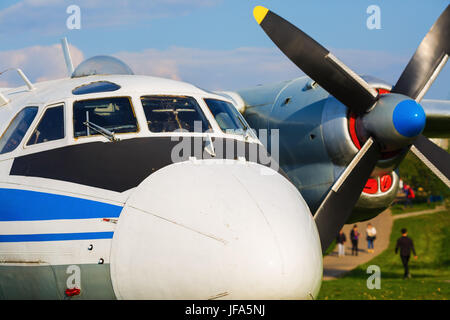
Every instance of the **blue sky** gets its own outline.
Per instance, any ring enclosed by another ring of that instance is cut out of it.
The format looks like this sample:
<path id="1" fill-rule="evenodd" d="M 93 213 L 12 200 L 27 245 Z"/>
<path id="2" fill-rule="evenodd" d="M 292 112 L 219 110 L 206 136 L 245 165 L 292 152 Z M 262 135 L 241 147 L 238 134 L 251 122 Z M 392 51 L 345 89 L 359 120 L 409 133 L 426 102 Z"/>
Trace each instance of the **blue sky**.
<path id="1" fill-rule="evenodd" d="M 116 56 L 128 63 L 136 73 L 161 76 L 184 80 L 209 89 L 235 89 L 292 78 L 302 74 L 292 63 L 279 52 L 253 19 L 252 10 L 255 5 L 263 5 L 282 16 L 310 35 L 358 73 L 370 74 L 394 83 L 430 27 L 448 4 L 448 0 L 417 1 L 413 0 L 317 0 L 313 1 L 225 0 L 155 0 L 146 1 L 130 0 L 83 0 L 79 1 L 33 0 L 13 1 L 8 0 L 0 2 L 0 70 L 11 66 L 20 67 L 35 81 L 57 78 L 66 75 L 58 44 L 61 37 L 68 36 L 75 62 L 99 54 L 108 54 Z M 427 94 L 426 98 L 450 99 L 450 68 L 447 64 Z M 74 3 L 81 8 L 81 30 L 69 30 L 66 26 L 67 15 L 66 8 Z M 369 30 L 366 26 L 367 15 L 366 10 L 369 5 L 378 5 L 381 10 L 381 30 Z M 0 76 L 0 86 L 17 84 L 18 80 L 12 75 Z"/>

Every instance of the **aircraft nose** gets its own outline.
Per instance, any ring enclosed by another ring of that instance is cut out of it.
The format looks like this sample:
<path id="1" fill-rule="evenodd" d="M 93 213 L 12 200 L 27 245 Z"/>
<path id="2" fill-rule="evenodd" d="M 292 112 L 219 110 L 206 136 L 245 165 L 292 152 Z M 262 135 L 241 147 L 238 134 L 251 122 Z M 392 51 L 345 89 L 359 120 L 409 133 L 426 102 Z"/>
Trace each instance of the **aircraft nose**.
<path id="1" fill-rule="evenodd" d="M 319 293 L 322 275 L 322 254 L 317 229 L 309 209 L 297 189 L 284 177 L 272 170 L 257 164 L 248 162 L 218 163 L 213 160 L 199 160 L 174 164 L 157 171 L 139 185 L 129 199 L 120 217 L 114 234 L 111 256 L 111 277 L 116 297 L 123 299 L 310 299 Z"/>

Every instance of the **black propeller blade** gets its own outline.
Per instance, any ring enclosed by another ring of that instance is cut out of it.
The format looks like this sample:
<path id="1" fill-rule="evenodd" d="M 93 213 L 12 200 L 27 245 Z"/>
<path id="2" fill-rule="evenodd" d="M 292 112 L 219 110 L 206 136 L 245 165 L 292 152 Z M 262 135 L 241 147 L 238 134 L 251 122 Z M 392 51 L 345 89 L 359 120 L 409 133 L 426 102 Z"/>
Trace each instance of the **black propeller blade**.
<path id="1" fill-rule="evenodd" d="M 391 92 L 404 94 L 418 101 L 420 101 L 440 71 L 444 66 L 450 52 L 450 4 L 440 16 L 425 37 L 419 46 Z"/>
<path id="2" fill-rule="evenodd" d="M 411 151 L 426 165 L 431 169 L 433 173 L 437 176 L 450 188 L 450 155 L 423 135 L 420 135 L 414 143 Z"/>
<path id="3" fill-rule="evenodd" d="M 381 155 L 379 147 L 370 137 L 355 157 L 338 179 L 332 187 L 314 216 L 321 240 L 322 252 L 326 250 L 350 216 L 353 209 L 360 196 L 365 185 Z"/>
<path id="4" fill-rule="evenodd" d="M 327 91 L 351 110 L 356 113 L 362 113 L 372 107 L 375 103 L 377 99 L 377 92 L 372 88 L 360 77 L 340 61 L 326 49 L 306 34 L 284 19 L 267 9 L 259 6 L 254 8 L 254 14 L 255 18 L 262 28 L 283 53 L 303 71 Z"/>

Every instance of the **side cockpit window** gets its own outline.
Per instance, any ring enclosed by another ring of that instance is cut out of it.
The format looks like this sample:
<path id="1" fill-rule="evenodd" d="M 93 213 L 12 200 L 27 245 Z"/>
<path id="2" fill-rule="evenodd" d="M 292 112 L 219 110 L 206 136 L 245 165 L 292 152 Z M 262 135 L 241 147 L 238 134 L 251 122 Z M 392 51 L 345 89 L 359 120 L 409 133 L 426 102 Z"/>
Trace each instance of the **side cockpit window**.
<path id="1" fill-rule="evenodd" d="M 19 112 L 14 118 L 6 130 L 0 138 L 0 154 L 8 153 L 16 149 L 21 142 L 33 121 L 38 111 L 38 107 L 26 107 Z"/>
<path id="2" fill-rule="evenodd" d="M 138 126 L 135 114 L 133 110 L 131 102 L 128 97 L 113 97 L 111 98 L 104 98 L 78 101 L 74 102 L 73 107 L 74 137 L 91 136 L 101 134 L 102 131 L 106 130 L 114 134 L 121 133 L 129 133 L 138 131 Z"/>
<path id="3" fill-rule="evenodd" d="M 208 122 L 196 100 L 192 97 L 184 96 L 143 96 L 141 99 L 147 121 L 148 127 L 151 132 L 173 132 L 182 129 L 191 132 L 206 132 L 210 127 Z"/>
<path id="4" fill-rule="evenodd" d="M 63 139 L 65 135 L 64 124 L 64 108 L 65 107 L 61 106 L 54 107 L 48 108 L 45 112 L 43 116 L 27 143 L 27 146 L 55 140 Z"/>
<path id="5" fill-rule="evenodd" d="M 225 101 L 214 99 L 204 99 L 206 103 L 217 122 L 221 129 L 225 132 L 237 133 L 241 133 L 245 131 L 249 128 L 248 125 L 241 115 L 231 103 Z"/>

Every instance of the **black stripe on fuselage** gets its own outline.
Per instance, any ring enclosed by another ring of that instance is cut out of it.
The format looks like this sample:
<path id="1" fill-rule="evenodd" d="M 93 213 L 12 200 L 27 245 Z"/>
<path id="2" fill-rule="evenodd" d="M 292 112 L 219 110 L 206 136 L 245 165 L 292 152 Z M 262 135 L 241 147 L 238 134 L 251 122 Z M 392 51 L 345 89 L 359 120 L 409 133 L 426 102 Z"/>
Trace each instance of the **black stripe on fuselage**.
<path id="1" fill-rule="evenodd" d="M 156 171 L 168 165 L 178 162 L 185 161 L 194 156 L 198 159 L 237 159 L 244 156 L 247 161 L 255 162 L 269 167 L 273 162 L 264 147 L 258 144 L 238 141 L 233 139 L 212 138 L 216 155 L 214 158 L 204 151 L 205 144 L 204 137 L 184 137 L 174 141 L 171 137 L 147 137 L 123 140 L 116 142 L 96 142 L 73 145 L 22 156 L 15 158 L 9 175 L 38 177 L 71 182 L 114 191 L 122 192 L 137 186 L 147 177 Z M 278 171 L 286 177 L 283 171 L 277 167 Z"/>

